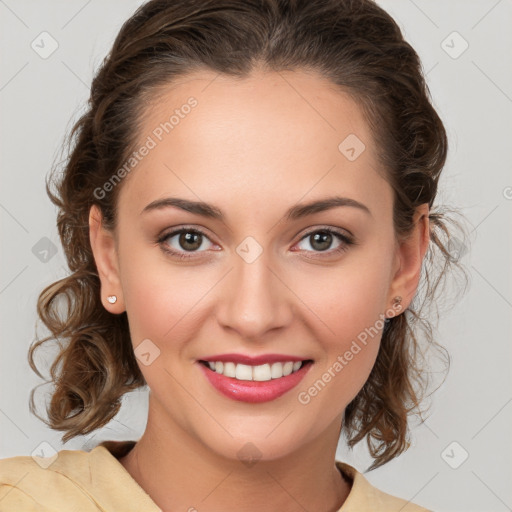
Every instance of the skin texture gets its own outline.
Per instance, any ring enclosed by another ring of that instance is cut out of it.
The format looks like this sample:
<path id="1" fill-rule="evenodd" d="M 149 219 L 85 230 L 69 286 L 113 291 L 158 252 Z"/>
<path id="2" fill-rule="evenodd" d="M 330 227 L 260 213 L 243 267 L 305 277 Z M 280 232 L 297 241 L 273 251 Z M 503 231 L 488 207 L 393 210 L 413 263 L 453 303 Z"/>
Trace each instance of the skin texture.
<path id="1" fill-rule="evenodd" d="M 320 76 L 300 71 L 274 73 L 259 70 L 243 80 L 197 71 L 171 86 L 146 111 L 140 132 L 141 143 L 192 95 L 199 103 L 142 159 L 121 184 L 116 233 L 102 229 L 100 212 L 94 205 L 90 212 L 90 238 L 102 286 L 102 302 L 113 315 L 127 312 L 134 349 L 147 338 L 161 351 L 149 366 L 138 362 L 150 389 L 148 424 L 141 440 L 120 462 L 162 510 L 241 511 L 338 511 L 350 491 L 350 485 L 333 465 L 344 410 L 367 380 L 378 353 L 381 329 L 307 405 L 299 402 L 298 395 L 312 386 L 349 348 L 358 335 L 389 312 L 395 296 L 400 295 L 405 309 L 416 292 L 423 258 L 428 245 L 428 205 L 421 205 L 416 214 L 416 228 L 406 242 L 397 243 L 392 222 L 392 189 L 381 175 L 371 134 L 355 101 Z M 197 359 L 228 352 L 252 355 L 283 353 L 315 361 L 299 386 L 271 402 L 252 404 L 231 400 L 212 387 L 199 369 Z M 371 214 L 345 205 L 289 222 L 283 215 L 289 207 L 335 195 L 353 198 L 369 207 Z M 224 222 L 171 207 L 141 214 L 147 203 L 169 196 L 213 203 L 225 213 Z M 157 236 L 187 225 L 205 232 L 194 250 L 180 244 L 179 233 L 159 244 Z M 333 252 L 345 243 L 334 236 L 322 247 L 309 235 L 327 226 L 352 235 L 356 243 L 340 253 Z M 349 134 L 356 134 L 367 148 L 352 162 L 337 147 Z M 250 264 L 235 251 L 248 235 L 254 238 L 264 252 Z M 261 458 L 252 466 L 242 462 L 237 454 L 248 442 L 255 446 Z M 189 261 L 172 258 L 161 246 L 194 256 Z M 119 300 L 113 305 L 106 299 L 114 293 Z"/>

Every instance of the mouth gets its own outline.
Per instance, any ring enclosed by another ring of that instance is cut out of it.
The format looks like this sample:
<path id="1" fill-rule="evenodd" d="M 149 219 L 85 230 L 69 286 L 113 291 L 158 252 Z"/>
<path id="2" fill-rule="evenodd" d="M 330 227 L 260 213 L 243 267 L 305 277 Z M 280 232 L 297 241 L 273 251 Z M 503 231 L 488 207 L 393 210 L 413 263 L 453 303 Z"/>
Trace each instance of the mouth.
<path id="1" fill-rule="evenodd" d="M 206 367 L 211 371 L 229 378 L 241 381 L 250 381 L 263 382 L 282 378 L 297 372 L 305 365 L 314 361 L 310 359 L 299 361 L 287 361 L 270 363 L 266 363 L 259 365 L 253 365 L 231 362 L 233 361 L 213 361 L 199 360 L 199 363 Z"/>
<path id="2" fill-rule="evenodd" d="M 198 366 L 210 384 L 222 395 L 237 401 L 252 403 L 258 403 L 271 401 L 283 395 L 298 385 L 313 365 L 313 359 L 294 361 L 286 360 L 256 365 L 251 365 L 232 361 L 204 360 L 197 360 Z"/>

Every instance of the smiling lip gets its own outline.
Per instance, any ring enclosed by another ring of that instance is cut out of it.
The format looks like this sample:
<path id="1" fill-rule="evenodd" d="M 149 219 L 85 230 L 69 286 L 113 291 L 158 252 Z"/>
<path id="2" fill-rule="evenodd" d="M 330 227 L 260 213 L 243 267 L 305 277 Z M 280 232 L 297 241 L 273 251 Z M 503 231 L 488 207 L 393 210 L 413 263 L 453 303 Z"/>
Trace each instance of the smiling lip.
<path id="1" fill-rule="evenodd" d="M 298 385 L 312 366 L 313 362 L 311 359 L 303 359 L 292 356 L 269 354 L 255 358 L 233 354 L 225 354 L 196 361 L 196 363 L 211 385 L 223 395 L 234 400 L 251 403 L 259 403 L 271 401 L 283 395 Z M 268 363 L 291 361 L 303 361 L 302 366 L 296 371 L 286 376 L 265 381 L 247 381 L 225 376 L 209 368 L 205 361 L 214 361 L 231 362 L 255 366 Z"/>
<path id="2" fill-rule="evenodd" d="M 231 362 L 255 366 L 270 363 L 291 361 L 294 362 L 308 360 L 307 356 L 303 358 L 284 354 L 266 354 L 258 356 L 248 356 L 240 354 L 231 353 L 227 354 L 213 355 L 199 360 L 215 362 L 217 361 L 224 362 Z"/>

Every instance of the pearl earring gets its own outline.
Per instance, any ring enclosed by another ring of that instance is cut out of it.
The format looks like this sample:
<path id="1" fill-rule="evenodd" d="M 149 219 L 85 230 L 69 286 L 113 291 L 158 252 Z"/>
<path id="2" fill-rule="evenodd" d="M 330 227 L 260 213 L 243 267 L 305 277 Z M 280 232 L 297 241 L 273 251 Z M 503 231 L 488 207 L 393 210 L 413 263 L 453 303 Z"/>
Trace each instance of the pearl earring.
<path id="1" fill-rule="evenodd" d="M 402 297 L 400 296 L 395 296 L 393 299 L 393 307 L 398 306 L 400 305 L 402 301 Z M 385 320 L 386 325 L 388 325 L 390 323 L 390 319 L 388 316 Z M 395 316 L 397 315 L 393 315 L 393 317 Z"/>
<path id="2" fill-rule="evenodd" d="M 117 300 L 117 296 L 113 295 L 109 296 L 108 295 L 108 299 L 109 303 L 114 304 Z"/>

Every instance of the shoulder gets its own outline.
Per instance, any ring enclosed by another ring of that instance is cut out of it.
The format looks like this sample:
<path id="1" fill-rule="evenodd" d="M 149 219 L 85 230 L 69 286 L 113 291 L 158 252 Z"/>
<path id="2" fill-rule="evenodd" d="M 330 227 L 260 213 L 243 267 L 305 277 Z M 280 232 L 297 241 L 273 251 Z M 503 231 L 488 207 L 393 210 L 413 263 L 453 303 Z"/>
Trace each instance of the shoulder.
<path id="1" fill-rule="evenodd" d="M 137 483 L 117 459 L 132 448 L 136 441 L 104 441 L 90 451 L 78 450 L 63 450 L 56 452 L 50 457 L 22 456 L 0 459 L 0 512 L 97 512 L 101 510 L 105 512 L 133 512 L 143 510 L 147 512 L 161 512 L 149 496 Z"/>
<path id="2" fill-rule="evenodd" d="M 381 512 L 433 512 L 428 509 L 413 503 L 410 501 L 384 492 L 373 486 L 362 473 L 352 466 L 346 463 L 336 461 L 336 465 L 352 482 L 351 490 L 346 500 L 338 512 L 368 512 L 377 510 Z"/>
<path id="3" fill-rule="evenodd" d="M 83 477 L 82 473 L 87 470 L 90 453 L 79 450 L 63 450 L 56 453 L 51 457 L 21 456 L 0 459 L 0 512 L 17 510 L 30 512 L 35 511 L 40 512 L 53 510 L 60 505 L 64 505 L 63 497 L 71 498 L 74 505 L 82 507 L 83 511 L 96 510 L 98 508 L 91 508 L 91 502 L 86 492 L 82 492 L 74 483 Z M 51 494 L 47 491 L 51 489 Z"/>

